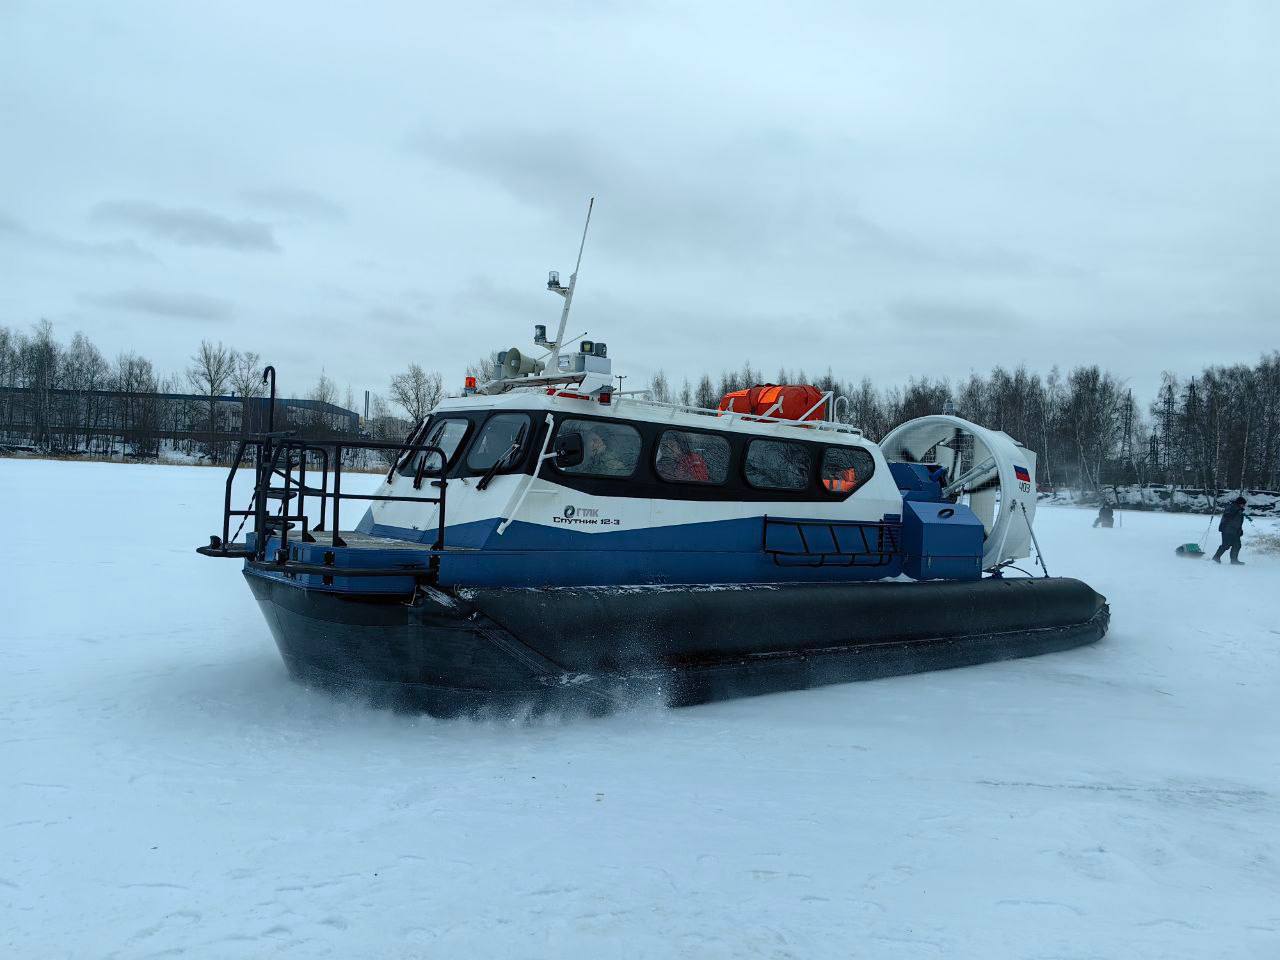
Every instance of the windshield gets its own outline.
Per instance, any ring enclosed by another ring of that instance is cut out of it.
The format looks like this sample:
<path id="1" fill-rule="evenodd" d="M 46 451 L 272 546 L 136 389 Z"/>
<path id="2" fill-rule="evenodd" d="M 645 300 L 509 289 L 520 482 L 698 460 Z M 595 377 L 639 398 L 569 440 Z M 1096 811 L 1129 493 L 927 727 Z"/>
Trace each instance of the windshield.
<path id="1" fill-rule="evenodd" d="M 515 462 L 515 456 L 524 440 L 530 420 L 525 414 L 500 414 L 489 418 L 467 455 L 467 465 L 470 470 L 481 472 L 487 471 L 503 458 L 511 454 L 504 466 L 509 466 Z"/>
<path id="2" fill-rule="evenodd" d="M 420 444 L 439 448 L 445 454 L 446 464 L 451 463 L 470 426 L 470 422 L 464 418 L 441 418 L 430 423 Z M 420 454 L 409 459 L 400 471 L 401 475 L 410 476 L 416 473 L 420 462 L 425 454 Z M 442 466 L 434 461 L 426 464 L 426 471 L 437 472 Z"/>

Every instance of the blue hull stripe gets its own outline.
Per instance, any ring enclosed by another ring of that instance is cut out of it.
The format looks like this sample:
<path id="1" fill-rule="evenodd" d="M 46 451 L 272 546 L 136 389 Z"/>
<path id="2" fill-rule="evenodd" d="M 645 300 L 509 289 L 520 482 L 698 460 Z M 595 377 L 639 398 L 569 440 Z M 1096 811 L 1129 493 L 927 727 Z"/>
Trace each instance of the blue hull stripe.
<path id="1" fill-rule="evenodd" d="M 732 520 L 602 533 L 588 533 L 521 522 L 512 523 L 503 535 L 496 535 L 496 519 L 449 527 L 446 532 L 447 549 L 439 555 L 439 584 L 446 586 L 533 586 L 854 582 L 896 576 L 902 571 L 899 557 L 884 566 L 815 565 L 818 558 L 783 558 L 780 563 L 762 549 L 762 517 Z M 324 586 L 318 576 L 300 575 L 282 580 L 300 587 L 317 587 L 338 592 L 405 592 L 412 588 L 412 580 L 342 578 L 343 566 L 382 567 L 405 562 L 407 555 L 426 563 L 432 552 L 425 546 L 420 555 L 400 548 L 361 547 L 336 549 L 334 583 Z M 404 541 L 431 537 L 435 534 L 369 524 L 363 532 Z M 327 547 L 323 544 L 294 544 L 298 561 L 319 563 Z M 817 532 L 827 530 L 825 523 L 815 521 L 811 543 L 823 542 Z"/>
<path id="2" fill-rule="evenodd" d="M 503 534 L 497 534 L 498 518 L 446 526 L 445 540 L 446 546 L 505 551 L 519 550 L 542 551 L 561 550 L 595 552 L 633 551 L 648 552 L 733 552 L 756 553 L 761 552 L 764 524 L 762 516 L 737 519 L 588 533 L 571 527 L 557 527 L 518 521 L 511 524 Z M 435 528 L 426 531 L 371 523 L 367 517 L 357 528 L 361 533 L 430 545 L 435 540 Z M 770 516 L 772 520 L 788 520 L 805 525 L 805 537 L 812 548 L 833 551 L 837 549 L 828 521 Z M 796 550 L 801 548 L 801 541 L 795 527 L 782 527 L 770 533 L 770 548 Z M 840 547 L 851 550 L 856 539 L 851 532 L 842 534 Z M 789 532 L 793 541 L 785 542 Z"/>
<path id="3" fill-rule="evenodd" d="M 760 549 L 761 519 L 664 526 L 591 533 L 570 526 L 556 527 L 519 521 L 512 523 L 501 536 L 497 532 L 499 517 L 446 526 L 445 539 L 446 546 L 500 550 L 584 550 L 593 552 L 604 550 L 678 551 L 690 549 L 713 550 L 741 550 Z M 430 545 L 435 539 L 436 529 L 422 530 L 372 523 L 367 515 L 357 528 L 362 533 Z"/>

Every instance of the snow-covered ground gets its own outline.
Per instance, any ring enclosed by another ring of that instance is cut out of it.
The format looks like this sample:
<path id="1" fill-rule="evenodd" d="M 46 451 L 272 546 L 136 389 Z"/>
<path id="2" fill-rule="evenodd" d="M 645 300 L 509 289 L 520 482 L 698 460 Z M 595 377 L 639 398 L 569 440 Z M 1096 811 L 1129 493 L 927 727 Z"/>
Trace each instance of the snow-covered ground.
<path id="1" fill-rule="evenodd" d="M 1105 495 L 1108 500 L 1130 510 L 1154 510 L 1189 513 L 1219 513 L 1240 494 L 1246 497 L 1248 511 L 1264 516 L 1280 515 L 1280 494 L 1273 491 L 1238 488 L 1219 490 L 1212 495 L 1201 489 L 1185 488 L 1154 484 L 1144 485 L 1129 484 L 1120 486 L 1108 485 L 1105 489 Z M 1060 505 L 1087 505 L 1096 510 L 1100 502 L 1099 491 L 1062 487 L 1049 494 L 1040 494 L 1041 500 Z"/>
<path id="2" fill-rule="evenodd" d="M 1174 557 L 1174 545 L 1201 537 L 1205 517 L 1125 513 L 1122 528 L 1091 530 L 1092 511 L 1046 507 L 1037 526 L 1053 573 L 1084 577 L 1112 601 L 1113 633 L 1099 645 L 1049 657 L 672 711 L 655 710 L 573 722 L 449 722 L 374 710 L 290 683 L 235 564 L 194 555 L 218 520 L 223 471 L 201 468 L 0 460 L 0 651 L 0 945 L 13 958 L 269 957 L 400 958 L 506 957 L 1273 958 L 1280 956 L 1280 559 L 1250 554 L 1238 569 Z"/>

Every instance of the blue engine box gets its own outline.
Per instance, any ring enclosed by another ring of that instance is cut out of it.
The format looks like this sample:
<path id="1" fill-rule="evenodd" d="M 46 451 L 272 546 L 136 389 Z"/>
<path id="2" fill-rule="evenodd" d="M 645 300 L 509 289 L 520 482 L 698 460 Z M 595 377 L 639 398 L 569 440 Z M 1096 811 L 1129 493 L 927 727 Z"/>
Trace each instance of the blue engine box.
<path id="1" fill-rule="evenodd" d="M 981 564 L 984 547 L 984 526 L 968 506 L 941 502 L 907 501 L 903 504 L 902 534 L 903 572 L 915 580 L 975 580 L 981 577 Z"/>
<path id="2" fill-rule="evenodd" d="M 904 500 L 942 502 L 942 490 L 946 475 L 946 469 L 938 465 L 918 463 L 889 463 L 890 471 L 895 484 L 902 493 Z"/>

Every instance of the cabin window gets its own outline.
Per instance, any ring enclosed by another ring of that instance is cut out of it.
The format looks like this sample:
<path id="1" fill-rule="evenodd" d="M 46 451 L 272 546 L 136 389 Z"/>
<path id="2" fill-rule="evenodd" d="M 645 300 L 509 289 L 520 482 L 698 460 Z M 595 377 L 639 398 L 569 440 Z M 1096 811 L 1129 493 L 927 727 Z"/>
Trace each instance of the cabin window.
<path id="1" fill-rule="evenodd" d="M 497 414 L 488 419 L 467 454 L 467 466 L 470 470 L 481 473 L 486 472 L 500 461 L 505 461 L 501 469 L 509 469 L 515 465 L 529 433 L 529 417 L 523 414 Z"/>
<path id="2" fill-rule="evenodd" d="M 724 438 L 713 434 L 685 431 L 668 430 L 662 434 L 658 444 L 655 465 L 656 471 L 660 478 L 669 482 L 723 484 L 727 477 L 730 458 L 730 445 Z"/>
<path id="3" fill-rule="evenodd" d="M 557 436 L 575 433 L 582 437 L 584 455 L 581 463 L 571 467 L 556 467 L 562 472 L 570 475 L 608 477 L 631 477 L 639 460 L 642 443 L 639 432 L 629 425 L 612 422 L 569 419 L 562 422 Z"/>
<path id="4" fill-rule="evenodd" d="M 828 492 L 847 496 L 869 480 L 874 469 L 874 461 L 870 453 L 860 447 L 827 447 L 824 453 L 821 468 L 821 483 Z"/>
<path id="5" fill-rule="evenodd" d="M 747 449 L 745 472 L 748 484 L 754 488 L 777 490 L 804 490 L 809 484 L 811 461 L 809 450 L 802 444 L 784 441 L 758 439 L 750 442 Z"/>
<path id="6" fill-rule="evenodd" d="M 419 441 L 420 445 L 437 447 L 446 455 L 446 466 L 453 461 L 459 447 L 470 429 L 470 420 L 463 418 L 439 418 L 430 422 L 423 438 Z M 401 475 L 412 476 L 416 474 L 419 463 L 426 455 L 420 454 L 409 458 L 400 471 Z M 435 473 L 440 466 L 434 462 L 427 463 L 427 471 Z"/>

